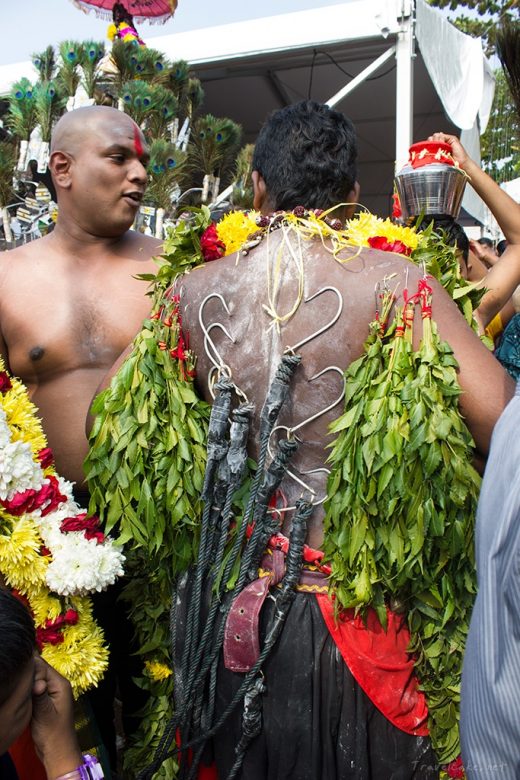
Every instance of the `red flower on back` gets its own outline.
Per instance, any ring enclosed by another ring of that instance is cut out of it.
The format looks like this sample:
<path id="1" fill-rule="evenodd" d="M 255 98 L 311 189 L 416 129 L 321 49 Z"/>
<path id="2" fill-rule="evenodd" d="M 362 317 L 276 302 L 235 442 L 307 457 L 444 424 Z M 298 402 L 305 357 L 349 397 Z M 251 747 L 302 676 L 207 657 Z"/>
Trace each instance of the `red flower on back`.
<path id="1" fill-rule="evenodd" d="M 226 248 L 224 243 L 218 238 L 217 230 L 215 224 L 211 224 L 203 233 L 200 239 L 201 250 L 205 261 L 211 261 L 224 256 Z"/>
<path id="2" fill-rule="evenodd" d="M 391 242 L 387 240 L 387 238 L 383 236 L 375 236 L 368 239 L 369 246 L 372 248 L 390 252 L 395 252 L 407 256 L 411 255 L 412 249 L 399 240 Z"/>

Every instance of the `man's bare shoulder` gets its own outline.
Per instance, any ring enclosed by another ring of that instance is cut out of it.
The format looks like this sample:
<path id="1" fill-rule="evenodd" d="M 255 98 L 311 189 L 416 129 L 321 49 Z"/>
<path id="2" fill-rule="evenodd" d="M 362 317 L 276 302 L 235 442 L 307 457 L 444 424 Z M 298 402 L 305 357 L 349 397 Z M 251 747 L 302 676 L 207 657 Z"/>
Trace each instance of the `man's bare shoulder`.
<path id="1" fill-rule="evenodd" d="M 162 252 L 163 245 L 162 241 L 154 237 L 148 236 L 136 231 L 130 230 L 125 234 L 124 245 L 135 259 L 149 260 L 150 258 L 159 256 Z"/>
<path id="2" fill-rule="evenodd" d="M 46 261 L 48 257 L 50 249 L 47 237 L 43 237 L 8 251 L 0 252 L 0 290 L 3 290 L 5 295 L 6 288 L 22 285 L 24 287 L 30 279 L 37 266 Z"/>
<path id="3" fill-rule="evenodd" d="M 9 264 L 30 261 L 45 254 L 49 249 L 49 235 L 44 237 L 34 240 L 13 249 L 0 253 L 0 262 L 5 262 Z"/>

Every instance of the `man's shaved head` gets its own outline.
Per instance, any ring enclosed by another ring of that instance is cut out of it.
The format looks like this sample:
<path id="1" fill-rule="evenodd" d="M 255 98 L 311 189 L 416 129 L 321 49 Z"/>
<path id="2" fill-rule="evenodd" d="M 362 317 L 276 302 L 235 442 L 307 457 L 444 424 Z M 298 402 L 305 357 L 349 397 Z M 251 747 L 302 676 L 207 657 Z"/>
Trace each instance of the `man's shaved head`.
<path id="1" fill-rule="evenodd" d="M 136 123 L 125 113 L 110 107 L 102 106 L 92 106 L 78 109 L 65 114 L 58 122 L 52 135 L 50 162 L 49 166 L 56 191 L 59 208 L 58 226 L 68 221 L 95 236 L 120 236 L 130 228 L 143 198 L 147 180 L 146 166 L 149 158 L 148 148 L 142 132 Z"/>
<path id="2" fill-rule="evenodd" d="M 51 153 L 58 151 L 74 154 L 89 136 L 101 132 L 106 129 L 112 130 L 116 127 L 131 128 L 132 135 L 137 126 L 128 115 L 114 108 L 106 106 L 88 106 L 65 113 L 60 119 L 53 130 L 50 149 Z"/>

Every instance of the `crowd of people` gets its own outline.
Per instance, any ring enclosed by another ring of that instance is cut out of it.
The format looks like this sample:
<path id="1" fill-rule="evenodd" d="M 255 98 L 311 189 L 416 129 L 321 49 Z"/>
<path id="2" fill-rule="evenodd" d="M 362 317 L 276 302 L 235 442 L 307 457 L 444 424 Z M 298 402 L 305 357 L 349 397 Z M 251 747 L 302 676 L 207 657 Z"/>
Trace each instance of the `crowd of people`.
<path id="1" fill-rule="evenodd" d="M 172 651 L 179 736 L 185 750 L 180 771 L 184 777 L 244 778 L 248 780 L 427 780 L 449 770 L 440 766 L 428 738 L 427 707 L 410 665 L 409 635 L 403 611 L 390 609 L 385 630 L 375 618 L 336 611 L 321 550 L 325 541 L 322 501 L 306 500 L 301 483 L 282 474 L 283 501 L 296 512 L 282 511 L 278 543 L 262 559 L 258 577 L 244 563 L 243 591 L 221 595 L 215 608 L 229 611 L 226 624 L 210 625 L 212 579 L 205 586 L 195 567 L 181 581 L 175 595 L 176 621 Z M 53 233 L 3 255 L 0 270 L 0 351 L 10 374 L 19 377 L 30 391 L 53 451 L 57 471 L 75 484 L 75 498 L 88 507 L 89 495 L 82 466 L 89 447 L 85 426 L 92 400 L 119 368 L 150 308 L 145 284 L 135 276 L 157 271 L 152 258 L 161 252 L 160 242 L 131 230 L 146 187 L 147 144 L 139 127 L 126 114 L 107 107 L 80 108 L 63 116 L 54 128 L 49 165 L 60 209 Z M 306 425 L 301 449 L 294 464 L 299 474 L 317 473 L 311 498 L 327 494 L 326 467 L 331 426 L 338 415 L 335 371 L 342 374 L 362 356 L 375 313 L 374 288 L 390 278 L 398 302 L 424 279 L 422 271 L 402 256 L 369 248 L 333 256 L 327 241 L 289 241 L 281 220 L 238 262 L 236 253 L 198 268 L 181 278 L 179 306 L 190 349 L 197 359 L 195 389 L 200 398 L 213 405 L 215 356 L 223 356 L 217 388 L 223 395 L 237 393 L 239 408 L 249 420 L 248 455 L 262 465 L 268 445 L 262 437 L 267 412 L 288 396 L 281 427 L 289 434 Z M 520 679 L 520 524 L 518 495 L 518 396 L 513 379 L 468 325 L 445 290 L 430 279 L 431 312 L 441 338 L 451 345 L 461 392 L 458 409 L 475 443 L 477 461 L 486 466 L 476 525 L 478 592 L 467 643 L 461 697 L 461 754 L 467 778 L 512 780 L 520 776 L 520 710 L 516 693 Z M 353 215 L 362 183 L 357 181 L 357 139 L 351 122 L 336 111 L 308 100 L 276 112 L 265 122 L 253 157 L 254 208 L 269 225 L 275 212 L 328 211 L 330 221 L 341 224 Z M 70 685 L 38 656 L 33 619 L 15 594 L 0 588 L 0 778 L 18 777 L 7 751 L 28 725 L 48 779 L 97 778 L 104 775 L 97 757 L 83 753 L 76 738 Z M 520 283 L 520 207 L 468 155 L 456 136 L 437 132 L 431 139 L 449 144 L 454 160 L 492 211 L 508 245 L 500 256 L 491 242 L 461 242 L 461 273 L 486 289 L 474 314 L 481 333 L 498 340 L 501 329 L 516 325 L 512 295 Z M 117 773 L 117 733 L 130 735 L 138 719 L 143 693 L 131 681 L 136 675 L 131 625 L 117 600 L 118 588 L 94 596 L 94 609 L 113 654 L 105 682 L 89 698 L 113 769 Z M 193 724 L 198 712 L 182 721 L 182 711 L 190 711 L 190 673 L 205 657 L 197 657 L 197 645 L 187 652 L 194 621 L 206 621 L 224 649 L 206 669 L 208 691 L 200 695 L 203 714 L 211 710 L 204 744 Z M 340 304 L 335 318 L 327 323 L 333 308 L 312 301 L 315 294 L 331 290 Z M 214 444 L 212 425 L 225 427 L 230 413 L 229 405 L 209 424 L 208 464 Z M 218 322 L 224 300 L 232 316 L 232 341 Z M 151 749 L 149 775 L 160 770 L 160 756 Z M 255 646 L 270 648 L 256 667 Z M 114 722 L 114 699 L 118 697 L 123 716 Z M 511 349 L 503 360 L 515 377 Z M 422 335 L 420 317 L 414 325 L 414 341 Z M 330 370 L 329 380 L 312 386 L 318 376 Z M 249 683 L 245 703 L 241 701 L 244 679 Z M 194 602 L 200 607 L 196 617 L 189 613 Z"/>

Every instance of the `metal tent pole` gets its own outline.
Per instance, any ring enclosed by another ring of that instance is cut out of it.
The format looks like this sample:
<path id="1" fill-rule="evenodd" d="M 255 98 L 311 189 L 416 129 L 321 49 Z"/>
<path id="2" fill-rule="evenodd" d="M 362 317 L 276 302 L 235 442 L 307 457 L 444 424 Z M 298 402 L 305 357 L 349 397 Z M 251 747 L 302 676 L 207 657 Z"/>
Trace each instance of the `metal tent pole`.
<path id="1" fill-rule="evenodd" d="M 359 85 L 380 68 L 387 60 L 391 58 L 396 51 L 396 46 L 392 46 L 375 60 L 356 76 L 346 85 L 327 101 L 325 104 L 331 108 L 335 106 Z"/>
<path id="2" fill-rule="evenodd" d="M 398 172 L 408 159 L 408 150 L 413 140 L 413 61 L 415 57 L 414 43 L 415 39 L 415 27 L 414 0 L 401 0 L 401 8 L 399 18 L 400 30 L 397 35 L 396 56 L 396 129 L 395 167 Z"/>

